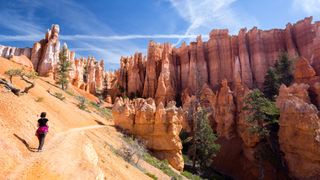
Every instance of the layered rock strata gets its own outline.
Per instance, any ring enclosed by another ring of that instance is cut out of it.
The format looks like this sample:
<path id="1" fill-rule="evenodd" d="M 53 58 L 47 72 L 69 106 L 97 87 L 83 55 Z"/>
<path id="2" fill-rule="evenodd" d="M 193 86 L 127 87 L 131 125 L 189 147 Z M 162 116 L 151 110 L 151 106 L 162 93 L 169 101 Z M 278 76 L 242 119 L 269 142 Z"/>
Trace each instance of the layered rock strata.
<path id="1" fill-rule="evenodd" d="M 176 169 L 182 172 L 184 164 L 181 151 L 182 145 L 179 135 L 182 128 L 183 114 L 182 110 L 176 107 L 174 102 L 169 102 L 166 107 L 161 103 L 156 107 L 154 100 L 150 98 L 148 99 L 142 99 L 140 98 L 132 100 L 118 98 L 115 103 L 112 112 L 115 125 L 143 140 L 147 148 L 151 150 L 159 159 L 167 159 L 170 165 Z"/>
<path id="2" fill-rule="evenodd" d="M 21 56 L 23 55 L 30 59 L 31 58 L 32 48 L 21 48 L 6 46 L 0 45 L 0 56 L 5 58 L 9 59 L 14 56 Z"/>
<path id="3" fill-rule="evenodd" d="M 33 64 L 35 69 L 39 74 L 41 76 L 49 76 L 54 77 L 54 74 L 55 68 L 59 60 L 60 45 L 59 36 L 60 29 L 59 25 L 53 24 L 55 25 L 52 25 L 51 29 L 46 32 L 45 38 L 40 41 L 35 43 L 33 47 L 31 58 L 31 60 Z"/>
<path id="4" fill-rule="evenodd" d="M 285 29 L 273 29 L 264 31 L 255 27 L 251 30 L 241 29 L 238 35 L 229 35 L 228 30 L 212 30 L 210 34 L 208 42 L 202 41 L 200 35 L 196 40 L 188 45 L 184 43 L 178 48 L 172 47 L 169 43 L 162 44 L 158 44 L 152 41 L 148 45 L 147 61 L 139 64 L 139 78 L 136 73 L 122 73 L 128 71 L 128 66 L 120 66 L 119 72 L 118 83 L 123 86 L 130 84 L 135 81 L 138 85 L 126 93 L 128 96 L 133 92 L 142 92 L 142 96 L 155 98 L 157 102 L 165 103 L 173 97 L 179 98 L 186 89 L 193 94 L 197 91 L 197 87 L 202 87 L 205 83 L 215 90 L 224 78 L 229 82 L 231 88 L 234 89 L 236 83 L 240 83 L 249 88 L 262 87 L 265 74 L 269 67 L 273 66 L 281 52 L 287 52 L 291 58 L 302 57 L 306 58 L 310 65 L 314 68 L 320 67 L 320 53 L 319 48 L 320 40 L 320 22 L 312 22 L 312 16 L 293 24 L 288 23 Z M 319 75 L 319 70 L 315 69 L 317 75 Z M 164 94 L 169 98 L 164 100 Z"/>

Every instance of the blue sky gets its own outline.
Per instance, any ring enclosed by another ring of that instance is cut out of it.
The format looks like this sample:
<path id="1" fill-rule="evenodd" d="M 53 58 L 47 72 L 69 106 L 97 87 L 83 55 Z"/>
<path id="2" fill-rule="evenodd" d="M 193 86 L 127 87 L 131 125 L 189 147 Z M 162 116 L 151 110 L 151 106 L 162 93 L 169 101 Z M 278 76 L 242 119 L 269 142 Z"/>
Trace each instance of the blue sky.
<path id="1" fill-rule="evenodd" d="M 53 24 L 60 24 L 60 41 L 66 42 L 71 50 L 75 50 L 77 56 L 94 56 L 98 59 L 105 59 L 108 69 L 114 69 L 114 63 L 118 63 L 121 56 L 130 55 L 137 51 L 146 53 L 148 41 L 153 40 L 160 42 L 170 42 L 178 46 L 183 41 L 193 41 L 196 35 L 201 34 L 206 39 L 207 34 L 213 29 L 228 28 L 231 34 L 237 34 L 240 28 L 245 27 L 249 29 L 256 25 L 259 29 L 282 28 L 289 22 L 293 23 L 307 16 L 314 16 L 314 20 L 320 20 L 320 0 L 271 0 L 267 1 L 257 0 L 92 0 L 88 1 L 80 0 L 0 0 L 0 44 L 21 47 L 32 47 L 34 42 L 42 39 L 47 29 Z"/>

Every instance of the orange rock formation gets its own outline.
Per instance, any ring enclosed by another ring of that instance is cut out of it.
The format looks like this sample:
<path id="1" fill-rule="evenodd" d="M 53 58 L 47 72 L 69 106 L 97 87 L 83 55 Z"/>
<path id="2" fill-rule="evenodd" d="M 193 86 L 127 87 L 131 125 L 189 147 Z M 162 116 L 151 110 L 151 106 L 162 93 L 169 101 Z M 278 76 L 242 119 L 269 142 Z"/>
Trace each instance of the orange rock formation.
<path id="1" fill-rule="evenodd" d="M 320 175 L 320 120 L 318 115 L 319 113 L 318 109 L 311 102 L 308 93 L 309 85 L 303 84 L 295 84 L 287 88 L 285 85 L 281 85 L 279 96 L 277 99 L 277 105 L 280 109 L 281 113 L 279 123 L 280 128 L 279 131 L 279 141 L 281 149 L 284 153 L 285 159 L 288 165 L 289 171 L 292 177 L 302 179 L 317 179 Z"/>
<path id="2" fill-rule="evenodd" d="M 176 107 L 174 102 L 169 102 L 166 109 L 162 103 L 161 103 L 156 107 L 154 100 L 150 98 L 145 100 L 140 98 L 132 100 L 118 98 L 115 103 L 112 112 L 115 125 L 142 139 L 145 143 L 146 147 L 152 151 L 159 159 L 167 159 L 170 165 L 172 165 L 176 170 L 182 171 L 184 166 L 181 150 L 182 146 L 179 134 L 182 128 L 183 115 L 182 110 Z"/>

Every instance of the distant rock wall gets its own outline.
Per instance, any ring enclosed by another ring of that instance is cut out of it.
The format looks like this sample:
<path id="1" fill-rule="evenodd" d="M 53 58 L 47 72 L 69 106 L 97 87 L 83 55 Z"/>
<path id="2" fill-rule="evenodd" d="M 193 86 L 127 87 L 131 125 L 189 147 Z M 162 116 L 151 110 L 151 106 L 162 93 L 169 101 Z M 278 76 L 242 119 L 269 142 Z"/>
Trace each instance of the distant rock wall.
<path id="1" fill-rule="evenodd" d="M 53 24 L 50 29 L 48 29 L 44 39 L 40 40 L 39 42 L 35 42 L 32 48 L 20 48 L 4 46 L 0 45 L 0 56 L 11 60 L 35 70 L 41 76 L 48 76 L 56 79 L 57 69 L 59 61 L 60 45 L 59 37 L 60 29 L 59 25 Z M 101 90 L 104 88 L 106 80 L 105 79 L 104 61 L 102 60 L 99 62 L 93 57 L 75 59 L 75 52 L 67 50 L 67 56 L 72 65 L 72 67 L 69 73 L 69 79 L 72 85 L 91 93 L 95 95 L 97 90 Z"/>
<path id="2" fill-rule="evenodd" d="M 320 72 L 320 53 L 319 49 L 320 39 L 320 22 L 312 23 L 312 16 L 293 24 L 288 23 L 285 29 L 260 30 L 255 27 L 251 30 L 241 29 L 236 37 L 229 34 L 227 29 L 219 30 L 212 30 L 210 34 L 208 42 L 203 42 L 200 35 L 195 42 L 191 42 L 189 46 L 182 42 L 181 47 L 176 48 L 167 43 L 163 44 L 158 44 L 152 41 L 148 44 L 148 52 L 146 61 L 138 61 L 134 58 L 127 58 L 125 62 L 122 60 L 117 79 L 120 86 L 124 87 L 127 91 L 127 96 L 134 92 L 140 94 L 144 97 L 148 97 L 155 98 L 157 103 L 161 102 L 165 103 L 182 95 L 181 93 L 187 89 L 193 95 L 197 84 L 200 88 L 204 84 L 208 84 L 213 89 L 217 88 L 223 79 L 227 80 L 234 90 L 235 84 L 239 82 L 249 88 L 262 87 L 265 74 L 269 67 L 273 66 L 281 52 L 287 52 L 291 58 L 302 57 L 307 59 L 312 67 L 316 68 L 317 76 Z M 133 88 L 126 89 L 127 85 L 133 84 L 133 80 L 137 86 Z M 135 64 L 132 68 L 128 68 L 131 64 Z M 139 75 L 137 75 L 137 69 L 139 69 Z M 167 99 L 163 97 L 166 94 Z"/>
<path id="3" fill-rule="evenodd" d="M 29 58 L 30 60 L 31 56 L 32 48 L 21 48 L 6 46 L 0 45 L 0 56 L 6 58 L 10 59 L 11 57 L 15 56 L 19 56 L 23 55 Z"/>

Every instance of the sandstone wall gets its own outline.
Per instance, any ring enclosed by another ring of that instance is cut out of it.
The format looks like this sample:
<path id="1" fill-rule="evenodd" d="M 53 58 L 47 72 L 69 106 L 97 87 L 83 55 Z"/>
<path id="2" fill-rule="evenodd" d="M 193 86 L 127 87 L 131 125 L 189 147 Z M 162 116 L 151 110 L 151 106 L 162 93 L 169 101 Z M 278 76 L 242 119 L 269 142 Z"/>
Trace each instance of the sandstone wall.
<path id="1" fill-rule="evenodd" d="M 32 48 L 21 48 L 6 46 L 0 45 L 0 56 L 6 58 L 10 59 L 11 57 L 16 56 L 21 56 L 23 55 L 29 58 L 30 60 L 31 56 Z"/>
<path id="2" fill-rule="evenodd" d="M 136 82 L 138 86 L 129 91 L 143 92 L 143 97 L 151 97 L 156 99 L 158 104 L 161 100 L 164 104 L 174 96 L 179 98 L 186 89 L 193 94 L 196 92 L 195 86 L 201 87 L 207 83 L 211 88 L 216 89 L 224 78 L 229 82 L 231 88 L 234 89 L 236 83 L 239 82 L 247 87 L 252 88 L 256 87 L 261 88 L 263 83 L 265 74 L 269 67 L 273 66 L 280 52 L 288 52 L 289 56 L 293 58 L 300 56 L 306 58 L 312 67 L 316 68 L 317 75 L 319 75 L 320 59 L 319 47 L 320 41 L 320 22 L 312 23 L 312 16 L 293 24 L 288 23 L 285 29 L 261 30 L 255 27 L 251 30 L 241 29 L 236 37 L 229 35 L 228 30 L 211 30 L 208 42 L 203 42 L 200 35 L 195 42 L 191 42 L 189 46 L 182 42 L 181 47 L 173 48 L 169 43 L 158 44 L 152 41 L 148 45 L 147 61 L 143 63 L 145 66 L 139 64 L 139 72 L 146 72 L 139 74 L 139 79 L 134 71 L 128 70 L 132 73 L 120 73 L 118 79 L 118 83 L 124 85 L 132 84 L 132 81 Z M 119 72 L 128 72 L 127 66 L 121 66 Z M 168 96 L 170 96 L 168 100 L 163 98 L 166 90 L 169 89 Z M 158 94 L 157 89 L 160 89 Z"/>
<path id="3" fill-rule="evenodd" d="M 182 149 L 182 145 L 179 135 L 182 128 L 183 115 L 182 110 L 175 106 L 175 102 L 170 102 L 165 108 L 161 102 L 157 107 L 155 104 L 154 100 L 150 98 L 148 99 L 142 99 L 140 98 L 132 100 L 119 98 L 116 101 L 112 110 L 115 125 L 123 129 L 141 139 L 145 142 L 146 147 L 152 151 L 159 159 L 167 159 L 170 165 L 172 165 L 176 170 L 182 171 L 184 166 L 181 149 Z"/>

